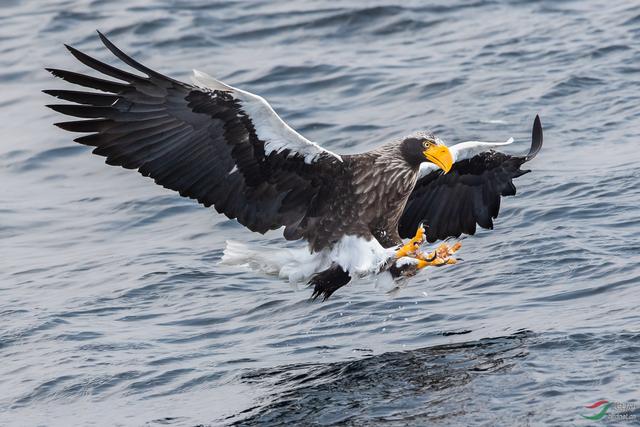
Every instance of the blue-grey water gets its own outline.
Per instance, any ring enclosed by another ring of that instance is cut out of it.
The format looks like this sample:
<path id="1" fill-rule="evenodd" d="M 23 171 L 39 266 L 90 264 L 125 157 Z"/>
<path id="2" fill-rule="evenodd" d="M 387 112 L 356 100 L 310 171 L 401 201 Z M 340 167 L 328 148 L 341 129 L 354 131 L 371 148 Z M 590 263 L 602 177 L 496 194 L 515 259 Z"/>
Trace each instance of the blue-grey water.
<path id="1" fill-rule="evenodd" d="M 4 0 L 0 4 L 0 377 L 0 426 L 135 425 L 436 425 L 640 425 L 640 4 L 623 1 L 458 1 L 418 2 L 296 1 L 277 2 Z M 110 61 L 94 30 L 107 33 L 118 46 L 154 69 L 184 80 L 195 67 L 267 98 L 286 121 L 306 136 L 337 152 L 357 152 L 417 129 L 429 128 L 447 141 L 517 139 L 512 151 L 523 152 L 528 148 L 532 119 L 539 112 L 545 129 L 545 148 L 529 166 L 534 172 L 517 179 L 518 195 L 504 200 L 496 228 L 464 239 L 459 265 L 424 272 L 392 296 L 366 282 L 344 288 L 325 303 L 309 301 L 310 289 L 218 264 L 226 239 L 283 246 L 277 233 L 260 236 L 129 171 L 107 166 L 86 147 L 72 143 L 73 136 L 50 125 L 61 118 L 43 105 L 52 102 L 39 90 L 66 87 L 43 70 L 45 66 L 85 71 L 62 47 L 64 42 Z M 627 404 L 628 411 L 612 408 L 600 422 L 583 419 L 598 412 L 583 407 L 601 399 Z"/>

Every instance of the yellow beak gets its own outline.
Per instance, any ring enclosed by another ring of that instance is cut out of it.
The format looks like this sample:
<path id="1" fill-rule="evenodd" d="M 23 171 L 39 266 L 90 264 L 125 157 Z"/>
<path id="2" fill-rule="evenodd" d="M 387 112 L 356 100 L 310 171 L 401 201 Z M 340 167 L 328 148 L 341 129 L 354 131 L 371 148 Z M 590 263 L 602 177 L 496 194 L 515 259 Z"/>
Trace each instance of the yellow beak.
<path id="1" fill-rule="evenodd" d="M 453 163 L 453 159 L 450 151 L 447 146 L 441 145 L 432 145 L 423 152 L 425 158 L 439 167 L 447 174 L 450 170 Z"/>

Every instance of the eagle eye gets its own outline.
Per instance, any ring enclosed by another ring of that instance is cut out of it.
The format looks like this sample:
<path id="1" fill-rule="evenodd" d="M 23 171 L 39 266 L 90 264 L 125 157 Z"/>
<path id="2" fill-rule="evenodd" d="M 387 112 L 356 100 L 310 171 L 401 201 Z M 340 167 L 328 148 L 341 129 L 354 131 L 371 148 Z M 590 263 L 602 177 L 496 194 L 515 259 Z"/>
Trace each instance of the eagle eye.
<path id="1" fill-rule="evenodd" d="M 422 144 L 423 148 L 429 148 L 432 144 L 432 142 L 428 140 L 424 140 Z"/>

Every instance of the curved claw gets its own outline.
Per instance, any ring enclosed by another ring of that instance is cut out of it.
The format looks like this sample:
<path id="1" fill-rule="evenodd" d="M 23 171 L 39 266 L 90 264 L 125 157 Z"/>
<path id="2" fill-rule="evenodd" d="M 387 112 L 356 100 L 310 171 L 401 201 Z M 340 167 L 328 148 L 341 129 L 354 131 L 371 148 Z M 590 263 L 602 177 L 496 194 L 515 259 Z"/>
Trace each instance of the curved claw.
<path id="1" fill-rule="evenodd" d="M 418 259 L 428 262 L 432 262 L 436 260 L 438 257 L 438 255 L 436 251 L 429 255 L 433 255 L 429 258 L 427 257 L 422 253 L 418 254 Z"/>
<path id="2" fill-rule="evenodd" d="M 456 264 L 457 262 L 456 258 L 453 258 L 452 255 L 459 250 L 462 246 L 460 242 L 456 242 L 454 245 L 450 246 L 446 243 L 442 243 L 437 249 L 427 256 L 420 254 L 417 256 L 418 260 L 417 268 L 418 270 L 428 266 L 433 266 L 440 267 L 440 266 Z"/>
<path id="3" fill-rule="evenodd" d="M 398 250 L 395 255 L 397 259 L 406 256 L 412 257 L 416 255 L 419 248 L 425 241 L 425 232 L 424 228 L 421 224 L 417 230 L 415 236 Z"/>

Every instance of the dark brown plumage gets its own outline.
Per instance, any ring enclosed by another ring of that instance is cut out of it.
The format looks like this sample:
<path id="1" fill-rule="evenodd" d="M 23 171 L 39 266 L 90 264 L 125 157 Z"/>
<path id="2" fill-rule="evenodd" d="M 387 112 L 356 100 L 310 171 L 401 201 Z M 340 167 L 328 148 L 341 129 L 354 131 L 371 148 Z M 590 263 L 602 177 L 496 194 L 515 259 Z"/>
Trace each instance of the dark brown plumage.
<path id="1" fill-rule="evenodd" d="M 290 240 L 305 239 L 314 253 L 331 247 L 345 235 L 376 239 L 385 249 L 402 244 L 402 237 L 411 237 L 422 222 L 426 224 L 428 241 L 475 233 L 476 224 L 490 229 L 499 209 L 500 196 L 516 194 L 512 179 L 526 173 L 518 168 L 535 155 L 543 140 L 538 119 L 539 141 L 527 157 L 516 157 L 494 152 L 484 152 L 454 164 L 449 175 L 436 170 L 418 179 L 420 165 L 430 159 L 442 166 L 440 158 L 426 156 L 433 147 L 444 149 L 431 134 L 416 134 L 362 154 L 339 156 L 308 141 L 287 126 L 261 98 L 214 80 L 213 87 L 196 86 L 178 81 L 153 71 L 124 54 L 103 35 L 99 34 L 103 43 L 116 57 L 143 75 L 128 72 L 99 61 L 71 47 L 66 47 L 81 63 L 117 81 L 93 77 L 65 70 L 47 69 L 54 75 L 74 84 L 99 91 L 44 90 L 47 94 L 72 103 L 49 105 L 55 111 L 85 120 L 56 123 L 61 129 L 89 134 L 75 139 L 79 143 L 95 147 L 93 153 L 106 157 L 106 163 L 136 170 L 158 183 L 217 211 L 259 233 L 284 227 L 283 237 Z M 349 274 L 336 266 L 322 276 L 315 276 L 316 283 L 330 283 L 316 288 L 314 294 L 326 297 L 348 281 Z"/>

